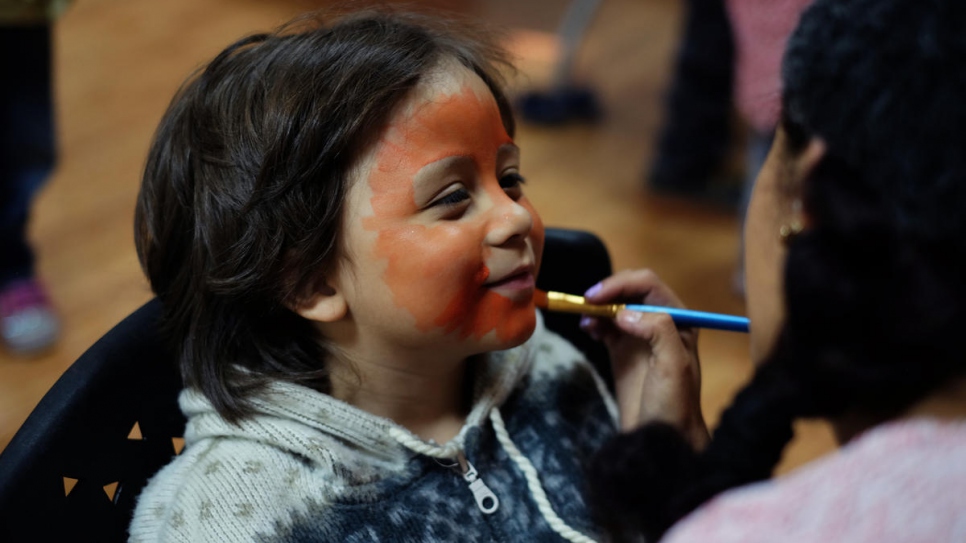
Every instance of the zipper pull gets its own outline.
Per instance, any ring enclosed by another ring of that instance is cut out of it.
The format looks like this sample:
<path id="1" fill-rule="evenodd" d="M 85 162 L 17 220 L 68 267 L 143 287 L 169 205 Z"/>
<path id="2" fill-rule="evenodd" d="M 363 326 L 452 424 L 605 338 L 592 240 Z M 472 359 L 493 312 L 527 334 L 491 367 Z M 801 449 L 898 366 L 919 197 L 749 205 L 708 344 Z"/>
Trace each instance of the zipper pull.
<path id="1" fill-rule="evenodd" d="M 492 514 L 499 508 L 499 499 L 484 482 L 480 479 L 477 471 L 461 452 L 457 455 L 457 459 L 463 479 L 467 482 L 480 510 L 485 514 Z"/>

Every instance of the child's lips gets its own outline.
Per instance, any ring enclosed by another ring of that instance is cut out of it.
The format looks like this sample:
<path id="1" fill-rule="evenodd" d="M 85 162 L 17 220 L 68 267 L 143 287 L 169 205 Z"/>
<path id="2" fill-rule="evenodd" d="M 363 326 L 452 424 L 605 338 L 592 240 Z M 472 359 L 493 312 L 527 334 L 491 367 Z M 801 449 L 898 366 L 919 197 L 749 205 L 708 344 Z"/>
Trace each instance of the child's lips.
<path id="1" fill-rule="evenodd" d="M 514 272 L 497 281 L 491 282 L 485 285 L 487 288 L 508 294 L 521 294 L 528 293 L 535 288 L 535 278 L 533 274 L 532 267 L 527 267 L 519 271 Z"/>

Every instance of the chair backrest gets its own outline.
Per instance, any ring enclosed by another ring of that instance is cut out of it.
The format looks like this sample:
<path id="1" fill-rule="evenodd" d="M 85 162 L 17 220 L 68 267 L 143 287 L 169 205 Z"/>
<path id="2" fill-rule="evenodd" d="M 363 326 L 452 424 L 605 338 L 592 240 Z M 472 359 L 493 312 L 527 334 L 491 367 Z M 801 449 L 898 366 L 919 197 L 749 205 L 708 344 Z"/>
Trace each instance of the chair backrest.
<path id="1" fill-rule="evenodd" d="M 157 333 L 161 304 L 155 299 L 138 309 L 113 328 L 72 364 L 40 401 L 0 456 L 0 541 L 124 541 L 135 498 L 149 477 L 176 454 L 173 439 L 183 435 L 185 421 L 176 403 L 181 381 L 172 355 Z"/>
<path id="2" fill-rule="evenodd" d="M 554 291 L 580 295 L 597 282 L 611 275 L 612 267 L 608 249 L 599 237 L 589 231 L 547 227 L 545 247 L 536 287 L 546 291 Z M 564 337 L 584 353 L 612 389 L 612 375 L 609 356 L 604 346 L 591 338 L 579 328 L 580 316 L 575 314 L 543 312 L 546 326 Z"/>
<path id="3" fill-rule="evenodd" d="M 127 526 L 137 498 L 149 478 L 179 452 L 186 421 L 176 403 L 182 384 L 172 351 L 158 333 L 161 306 L 155 298 L 124 319 L 87 350 L 53 385 L 0 455 L 0 542 L 41 541 L 102 542 L 127 541 Z M 580 292 L 611 273 L 608 251 L 597 237 L 587 232 L 548 228 L 547 241 L 538 287 L 548 290 Z M 577 315 L 544 314 L 548 326 L 579 346 L 610 379 L 606 351 L 579 330 Z"/>

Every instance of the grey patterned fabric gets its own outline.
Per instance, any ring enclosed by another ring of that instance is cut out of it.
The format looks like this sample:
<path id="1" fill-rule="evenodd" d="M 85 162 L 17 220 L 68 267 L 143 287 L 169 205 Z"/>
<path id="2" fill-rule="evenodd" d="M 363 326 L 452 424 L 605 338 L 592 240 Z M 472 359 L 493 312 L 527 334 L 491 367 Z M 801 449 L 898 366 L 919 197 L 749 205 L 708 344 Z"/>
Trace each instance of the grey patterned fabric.
<path id="1" fill-rule="evenodd" d="M 201 395 L 191 390 L 182 394 L 181 405 L 189 419 L 184 452 L 152 479 L 140 498 L 131 529 L 131 541 L 256 541 L 260 542 L 361 541 L 562 541 L 540 512 L 522 471 L 498 441 L 488 415 L 498 407 L 511 440 L 535 467 L 553 511 L 572 528 L 590 537 L 600 537 L 584 502 L 583 463 L 616 428 L 616 409 L 599 378 L 584 357 L 565 340 L 544 329 L 541 322 L 533 337 L 523 346 L 472 361 L 476 374 L 474 407 L 458 437 L 444 445 L 425 443 L 391 421 L 364 412 L 321 393 L 290 384 L 276 384 L 259 402 L 259 414 L 236 427 L 222 420 Z M 463 454 L 500 501 L 492 515 L 482 513 L 454 461 L 416 453 L 410 442 L 414 440 L 444 456 Z"/>

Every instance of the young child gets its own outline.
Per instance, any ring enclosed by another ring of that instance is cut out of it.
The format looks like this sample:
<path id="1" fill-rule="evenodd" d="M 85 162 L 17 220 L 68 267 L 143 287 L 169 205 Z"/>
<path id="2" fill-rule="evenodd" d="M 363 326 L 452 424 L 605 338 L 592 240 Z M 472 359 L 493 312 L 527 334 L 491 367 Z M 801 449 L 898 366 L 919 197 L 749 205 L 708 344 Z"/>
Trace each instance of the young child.
<path id="1" fill-rule="evenodd" d="M 468 34 L 417 16 L 364 11 L 329 23 L 301 23 L 242 39 L 226 49 L 181 89 L 161 122 L 149 156 L 137 207 L 136 236 L 139 258 L 164 309 L 167 329 L 176 345 L 186 385 L 179 402 L 188 419 L 185 450 L 151 480 L 141 496 L 130 529 L 131 541 L 512 541 L 589 540 L 600 535 L 586 509 L 582 479 L 585 460 L 616 430 L 616 409 L 600 379 L 579 351 L 544 328 L 533 302 L 534 279 L 539 268 L 543 238 L 541 221 L 524 194 L 512 114 L 499 82 L 499 52 Z"/>

